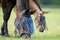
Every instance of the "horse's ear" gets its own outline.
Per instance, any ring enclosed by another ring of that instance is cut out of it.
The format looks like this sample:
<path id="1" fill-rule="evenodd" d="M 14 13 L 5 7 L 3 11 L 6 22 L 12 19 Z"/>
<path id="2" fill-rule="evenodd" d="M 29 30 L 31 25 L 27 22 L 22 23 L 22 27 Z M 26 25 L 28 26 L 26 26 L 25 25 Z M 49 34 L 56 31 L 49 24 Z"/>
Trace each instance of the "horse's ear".
<path id="1" fill-rule="evenodd" d="M 26 9 L 25 13 L 29 13 L 30 9 Z"/>
<path id="2" fill-rule="evenodd" d="M 48 13 L 50 12 L 48 11 L 42 11 L 42 14 L 39 15 L 49 14 Z"/>
<path id="3" fill-rule="evenodd" d="M 34 11 L 30 11 L 30 14 L 33 15 L 36 11 L 35 9 Z"/>
<path id="4" fill-rule="evenodd" d="M 25 14 L 28 13 L 30 13 L 32 16 L 36 11 L 37 10 L 33 10 L 33 11 L 29 9 L 26 9 Z"/>

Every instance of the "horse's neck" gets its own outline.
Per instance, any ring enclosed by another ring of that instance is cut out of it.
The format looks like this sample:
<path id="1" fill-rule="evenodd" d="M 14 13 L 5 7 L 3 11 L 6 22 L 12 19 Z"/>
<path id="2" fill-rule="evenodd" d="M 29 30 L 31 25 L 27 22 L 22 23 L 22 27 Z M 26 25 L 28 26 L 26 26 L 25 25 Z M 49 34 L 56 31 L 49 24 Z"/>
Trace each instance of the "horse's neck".
<path id="1" fill-rule="evenodd" d="M 29 11 L 25 12 L 26 10 L 24 9 L 29 9 L 29 4 L 28 0 L 16 0 L 17 2 L 16 6 L 17 6 L 18 13 L 20 18 L 26 16 L 27 17 L 31 17 L 29 13 L 27 12 Z M 25 13 L 25 14 L 24 15 L 24 13 Z"/>
<path id="2" fill-rule="evenodd" d="M 16 0 L 16 5 L 19 12 L 23 11 L 25 9 L 24 2 L 21 0 Z"/>

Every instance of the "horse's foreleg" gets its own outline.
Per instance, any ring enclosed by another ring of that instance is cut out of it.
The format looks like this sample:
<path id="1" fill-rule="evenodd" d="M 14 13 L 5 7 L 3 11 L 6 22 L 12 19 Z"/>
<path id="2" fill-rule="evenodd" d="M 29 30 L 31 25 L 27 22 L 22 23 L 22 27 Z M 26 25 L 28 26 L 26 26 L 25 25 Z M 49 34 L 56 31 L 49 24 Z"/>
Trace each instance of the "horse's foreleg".
<path id="1" fill-rule="evenodd" d="M 2 7 L 3 11 L 3 19 L 4 21 L 1 29 L 1 33 L 4 37 L 4 35 L 7 37 L 9 37 L 7 25 L 7 23 L 10 17 L 11 11 L 14 6 L 15 5 L 10 5 L 6 7 L 7 8 Z"/>
<path id="2" fill-rule="evenodd" d="M 4 20 L 1 30 L 1 35 L 4 35 L 2 36 L 7 35 L 9 36 L 7 27 L 7 23 L 10 16 L 10 14 L 8 10 L 6 9 L 8 8 L 4 9 L 3 10 L 3 20 Z"/>

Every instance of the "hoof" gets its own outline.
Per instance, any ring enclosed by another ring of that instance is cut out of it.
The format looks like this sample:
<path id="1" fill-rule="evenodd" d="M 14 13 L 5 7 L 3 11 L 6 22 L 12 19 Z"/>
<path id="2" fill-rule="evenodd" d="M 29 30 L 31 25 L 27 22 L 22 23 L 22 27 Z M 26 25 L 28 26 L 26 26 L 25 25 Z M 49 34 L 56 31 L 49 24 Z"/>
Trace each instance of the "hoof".
<path id="1" fill-rule="evenodd" d="M 5 34 L 5 37 L 10 37 L 10 35 L 9 34 Z"/>
<path id="2" fill-rule="evenodd" d="M 10 37 L 9 35 L 4 33 L 0 33 L 1 36 Z"/>
<path id="3" fill-rule="evenodd" d="M 17 37 L 17 35 L 15 34 L 12 36 Z"/>
<path id="4" fill-rule="evenodd" d="M 4 33 L 0 33 L 1 36 L 4 36 L 6 34 Z"/>

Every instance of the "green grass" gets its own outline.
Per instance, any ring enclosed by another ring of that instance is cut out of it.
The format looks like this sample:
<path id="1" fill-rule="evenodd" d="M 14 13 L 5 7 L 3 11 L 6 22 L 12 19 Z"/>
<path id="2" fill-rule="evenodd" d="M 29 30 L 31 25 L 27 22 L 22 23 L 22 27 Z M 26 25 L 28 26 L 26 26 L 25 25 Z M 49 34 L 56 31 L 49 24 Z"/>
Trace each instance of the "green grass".
<path id="1" fill-rule="evenodd" d="M 46 30 L 42 33 L 37 30 L 35 26 L 35 30 L 34 33 L 33 33 L 31 38 L 27 39 L 24 39 L 20 37 L 14 37 L 13 34 L 15 28 L 14 25 L 15 14 L 14 11 L 12 11 L 11 16 L 8 23 L 8 27 L 9 33 L 11 37 L 9 38 L 7 38 L 3 36 L 4 37 L 0 36 L 0 40 L 60 40 L 60 8 L 53 8 L 47 7 L 49 8 L 44 7 L 43 9 L 49 11 L 49 12 L 46 16 L 45 14 L 46 18 L 46 19 L 48 30 Z M 1 28 L 3 20 L 3 15 L 1 7 L 0 10 L 0 30 L 1 32 Z"/>

